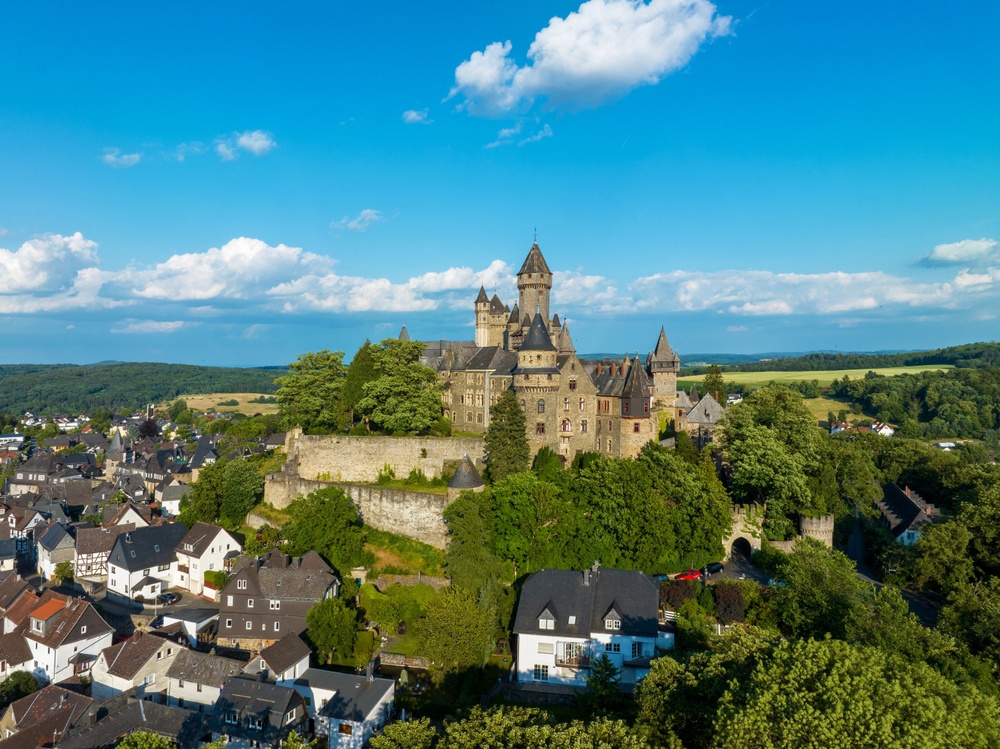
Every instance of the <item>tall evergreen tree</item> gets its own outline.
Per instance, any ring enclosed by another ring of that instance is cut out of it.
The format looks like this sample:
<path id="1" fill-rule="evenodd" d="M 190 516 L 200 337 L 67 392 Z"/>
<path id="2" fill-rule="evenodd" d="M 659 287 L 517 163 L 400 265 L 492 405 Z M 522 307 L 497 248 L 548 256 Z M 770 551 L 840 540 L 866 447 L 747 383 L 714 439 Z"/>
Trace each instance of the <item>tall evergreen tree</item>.
<path id="1" fill-rule="evenodd" d="M 374 380 L 377 375 L 373 358 L 373 346 L 367 338 L 364 343 L 354 355 L 348 368 L 343 386 L 342 395 L 343 402 L 353 421 L 354 413 L 359 403 L 364 396 L 364 385 Z"/>
<path id="2" fill-rule="evenodd" d="M 706 394 L 711 394 L 717 402 L 724 403 L 726 394 L 726 390 L 721 369 L 717 364 L 711 364 L 708 369 L 703 381 L 703 389 Z"/>
<path id="3" fill-rule="evenodd" d="M 528 470 L 530 453 L 526 432 L 526 419 L 513 390 L 505 390 L 490 413 L 490 424 L 485 437 L 486 463 L 486 474 L 489 481 L 497 482 L 512 474 Z"/>

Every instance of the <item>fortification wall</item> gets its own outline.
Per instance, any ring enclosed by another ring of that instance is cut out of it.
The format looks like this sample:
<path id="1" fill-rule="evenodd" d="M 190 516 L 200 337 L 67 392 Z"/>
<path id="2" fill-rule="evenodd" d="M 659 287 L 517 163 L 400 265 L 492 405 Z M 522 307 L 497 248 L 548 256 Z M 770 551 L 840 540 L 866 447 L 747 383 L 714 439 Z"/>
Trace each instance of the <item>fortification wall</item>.
<path id="1" fill-rule="evenodd" d="M 326 487 L 335 486 L 342 488 L 355 504 L 364 523 L 374 528 L 406 536 L 438 548 L 447 548 L 447 528 L 443 519 L 443 512 L 449 501 L 445 495 L 405 491 L 386 487 L 304 479 L 293 471 L 287 471 L 287 463 L 281 472 L 266 476 L 264 501 L 281 510 L 298 497 Z M 251 525 L 263 519 L 257 516 L 247 519 Z"/>
<path id="2" fill-rule="evenodd" d="M 429 478 L 439 477 L 448 467 L 455 467 L 467 453 L 480 470 L 484 462 L 484 439 L 478 438 L 352 436 L 340 435 L 305 435 L 298 429 L 287 432 L 285 448 L 289 461 L 296 463 L 299 476 L 306 479 L 354 483 L 374 482 L 385 466 L 390 466 L 398 478 L 404 478 L 415 468 L 421 470 Z"/>
<path id="3" fill-rule="evenodd" d="M 813 538 L 819 541 L 829 548 L 833 548 L 833 543 L 835 519 L 833 515 L 825 515 L 817 518 L 800 517 L 800 536 L 803 537 Z"/>

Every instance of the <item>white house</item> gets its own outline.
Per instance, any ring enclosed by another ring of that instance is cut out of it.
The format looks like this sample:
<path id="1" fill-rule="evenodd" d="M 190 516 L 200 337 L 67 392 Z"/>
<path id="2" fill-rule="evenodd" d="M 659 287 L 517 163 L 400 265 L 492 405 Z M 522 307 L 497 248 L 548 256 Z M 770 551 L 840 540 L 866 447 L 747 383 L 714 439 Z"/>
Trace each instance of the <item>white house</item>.
<path id="1" fill-rule="evenodd" d="M 659 649 L 673 647 L 672 635 L 659 631 L 658 614 L 659 586 L 656 580 L 642 572 L 598 568 L 597 564 L 585 571 L 543 570 L 532 575 L 524 582 L 515 620 L 517 678 L 521 687 L 541 691 L 566 691 L 586 687 L 585 678 L 594 659 L 605 654 L 620 671 L 622 686 L 631 687 L 648 674 L 650 661 Z"/>
<path id="2" fill-rule="evenodd" d="M 137 632 L 125 640 L 102 650 L 93 666 L 91 673 L 92 681 L 91 696 L 100 702 L 107 701 L 116 695 L 134 688 L 136 697 L 141 699 L 147 696 L 164 693 L 167 688 L 167 671 L 179 652 L 184 649 L 181 645 L 153 634 Z"/>
<path id="3" fill-rule="evenodd" d="M 183 649 L 177 654 L 167 672 L 166 700 L 168 705 L 200 712 L 211 713 L 221 693 L 221 686 L 229 677 L 239 674 L 244 666 L 243 662 L 199 651 Z"/>
<path id="4" fill-rule="evenodd" d="M 119 599 L 132 600 L 151 600 L 172 586 L 176 575 L 177 561 L 175 550 L 186 533 L 185 525 L 178 523 L 164 525 L 144 527 L 119 535 L 108 558 L 108 595 Z"/>
<path id="5" fill-rule="evenodd" d="M 209 571 L 224 571 L 227 558 L 236 558 L 242 551 L 242 545 L 236 537 L 223 528 L 198 521 L 194 524 L 176 548 L 177 564 L 176 586 L 200 595 L 204 592 L 204 572 Z"/>
<path id="6" fill-rule="evenodd" d="M 114 630 L 88 602 L 46 590 L 28 615 L 24 636 L 32 655 L 32 671 L 36 677 L 48 682 L 57 682 L 87 672 L 101 651 L 112 644 Z"/>
<path id="7" fill-rule="evenodd" d="M 309 668 L 309 661 L 312 651 L 298 634 L 289 634 L 263 650 L 258 654 L 251 658 L 244 670 L 249 675 L 262 675 L 265 679 L 279 684 L 295 680 Z"/>
<path id="8" fill-rule="evenodd" d="M 355 675 L 309 668 L 297 679 L 290 681 L 278 681 L 279 685 L 292 687 L 304 698 L 310 717 L 314 719 L 315 734 L 327 737 L 329 749 L 360 749 L 385 725 L 391 715 L 394 697 L 394 681 L 365 675 Z"/>

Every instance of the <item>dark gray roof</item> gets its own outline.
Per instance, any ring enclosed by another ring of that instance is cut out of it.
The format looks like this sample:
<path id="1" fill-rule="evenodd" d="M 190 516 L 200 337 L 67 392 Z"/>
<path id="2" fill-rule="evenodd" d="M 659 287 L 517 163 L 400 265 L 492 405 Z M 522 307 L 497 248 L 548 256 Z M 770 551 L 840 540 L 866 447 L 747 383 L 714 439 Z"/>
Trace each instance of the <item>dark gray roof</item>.
<path id="1" fill-rule="evenodd" d="M 106 528 L 81 528 L 77 531 L 76 546 L 77 554 L 109 553 L 114 545 L 118 535 L 136 530 L 133 522 Z"/>
<path id="2" fill-rule="evenodd" d="M 317 601 L 323 599 L 330 587 L 338 580 L 331 567 L 314 551 L 309 551 L 300 558 L 293 559 L 276 550 L 272 550 L 267 556 L 261 559 L 243 557 L 238 560 L 233 576 L 224 592 L 234 593 L 238 588 L 237 578 L 247 579 L 252 590 L 265 597 L 279 599 L 300 599 Z"/>
<path id="3" fill-rule="evenodd" d="M 178 544 L 177 551 L 196 556 L 200 558 L 223 529 L 221 527 L 197 521 Z"/>
<path id="4" fill-rule="evenodd" d="M 484 482 L 468 455 L 466 454 L 452 478 L 447 485 L 451 489 L 472 489 L 484 486 Z"/>
<path id="5" fill-rule="evenodd" d="M 546 634 L 588 638 L 592 632 L 605 632 L 604 619 L 614 610 L 622 620 L 621 630 L 613 630 L 616 635 L 655 637 L 658 629 L 657 620 L 659 592 L 658 582 L 644 572 L 608 569 L 584 572 L 569 570 L 542 570 L 530 576 L 524 583 L 518 605 L 513 632 L 520 634 Z M 539 626 L 539 618 L 546 609 L 554 620 L 553 630 L 542 630 Z M 589 572 L 589 584 L 584 583 Z"/>
<path id="6" fill-rule="evenodd" d="M 398 340 L 403 341 L 409 342 L 411 339 L 405 324 L 402 327 L 398 336 Z"/>
<path id="7" fill-rule="evenodd" d="M 292 688 L 240 677 L 231 677 L 225 684 L 215 707 L 212 723 L 213 731 L 241 738 L 252 738 L 268 745 L 276 745 L 284 735 L 304 722 L 308 718 L 303 698 Z M 293 707 L 299 708 L 297 716 L 291 723 L 285 724 L 284 717 Z M 250 717 L 260 718 L 262 729 L 251 728 L 247 722 Z M 237 721 L 235 725 L 226 723 L 226 715 L 236 712 Z"/>
<path id="8" fill-rule="evenodd" d="M 477 304 L 482 303 L 488 303 L 489 299 L 484 287 L 485 286 L 481 286 L 478 294 L 476 300 L 475 300 Z"/>
<path id="9" fill-rule="evenodd" d="M 519 308 L 517 303 L 515 303 L 513 308 L 508 319 L 508 324 L 513 323 L 519 323 L 520 319 L 519 312 Z"/>
<path id="10" fill-rule="evenodd" d="M 639 398 L 648 397 L 651 393 L 652 384 L 649 379 L 644 367 L 639 362 L 638 355 L 632 361 L 625 379 L 622 393 L 624 397 L 635 398 Z"/>
<path id="11" fill-rule="evenodd" d="M 904 490 L 899 488 L 896 484 L 891 483 L 883 486 L 883 498 L 877 505 L 888 525 L 891 535 L 898 537 L 908 530 L 917 530 L 922 526 L 937 520 L 940 516 L 940 512 L 935 506 L 924 501 L 919 495 L 908 488 Z"/>
<path id="12" fill-rule="evenodd" d="M 192 650 L 182 649 L 177 655 L 167 671 L 167 677 L 200 684 L 220 687 L 227 678 L 239 674 L 245 665 L 243 662 L 215 655 Z"/>
<path id="13" fill-rule="evenodd" d="M 520 348 L 521 351 L 555 351 L 556 347 L 552 343 L 546 324 L 540 314 L 536 312 L 528 333 L 525 337 Z"/>
<path id="14" fill-rule="evenodd" d="M 263 649 L 259 654 L 259 658 L 264 660 L 272 672 L 281 673 L 304 658 L 310 656 L 311 650 L 298 634 L 290 634 L 282 638 L 269 647 Z"/>
<path id="15" fill-rule="evenodd" d="M 74 545 L 74 540 L 66 528 L 59 523 L 54 523 L 39 535 L 36 531 L 36 536 L 38 544 L 48 551 L 55 550 L 61 542 L 68 543 L 69 547 Z"/>
<path id="16" fill-rule="evenodd" d="M 164 488 L 161 495 L 161 502 L 175 501 L 181 499 L 187 495 L 192 491 L 192 487 L 188 484 L 182 484 L 176 485 L 169 485 Z"/>
<path id="17" fill-rule="evenodd" d="M 494 372 L 501 374 L 508 374 L 517 365 L 517 357 L 514 353 L 507 351 L 500 346 L 481 348 L 470 358 L 465 366 L 465 370 Z"/>
<path id="18" fill-rule="evenodd" d="M 496 315 L 505 313 L 505 308 L 503 303 L 500 299 L 496 292 L 490 301 L 490 313 Z"/>
<path id="19" fill-rule="evenodd" d="M 189 466 L 193 469 L 202 467 L 207 463 L 213 462 L 218 459 L 218 454 L 215 448 L 215 435 L 206 434 L 199 438 L 194 454 L 189 462 Z"/>
<path id="20" fill-rule="evenodd" d="M 725 414 L 725 410 L 715 399 L 711 394 L 707 394 L 700 399 L 696 405 L 691 408 L 686 417 L 688 422 L 694 424 L 715 425 Z"/>
<path id="21" fill-rule="evenodd" d="M 109 557 L 109 563 L 132 572 L 136 570 L 168 564 L 176 560 L 175 549 L 186 534 L 186 527 L 181 523 L 172 523 L 164 525 L 139 528 L 118 537 Z"/>
<path id="22" fill-rule="evenodd" d="M 201 739 L 210 733 L 211 716 L 180 708 L 163 705 L 149 701 L 132 701 L 122 709 L 112 710 L 95 724 L 76 731 L 59 742 L 60 749 L 98 749 L 115 744 L 117 740 L 135 731 L 149 732 L 175 740 L 182 749 L 199 746 Z"/>
<path id="23" fill-rule="evenodd" d="M 124 641 L 108 647 L 101 651 L 109 674 L 125 679 L 130 680 L 152 659 L 163 645 L 167 644 L 167 640 L 154 634 L 137 632 Z"/>
<path id="24" fill-rule="evenodd" d="M 336 693 L 319 712 L 323 715 L 341 720 L 362 722 L 388 693 L 394 688 L 394 683 L 391 679 L 375 678 L 370 681 L 363 675 L 356 675 L 310 668 L 300 678 L 295 680 L 296 685 L 336 691 Z"/>
<path id="25" fill-rule="evenodd" d="M 541 252 L 537 242 L 534 242 L 522 266 L 517 275 L 532 273 L 539 273 L 552 274 Z"/>

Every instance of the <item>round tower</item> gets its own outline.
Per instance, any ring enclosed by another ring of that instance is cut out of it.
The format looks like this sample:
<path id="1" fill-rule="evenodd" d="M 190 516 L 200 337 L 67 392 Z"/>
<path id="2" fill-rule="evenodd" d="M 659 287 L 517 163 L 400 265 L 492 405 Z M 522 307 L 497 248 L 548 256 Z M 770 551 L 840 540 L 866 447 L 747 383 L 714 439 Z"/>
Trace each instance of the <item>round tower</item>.
<path id="1" fill-rule="evenodd" d="M 481 347 L 485 347 L 489 345 L 490 313 L 490 302 L 484 287 L 481 286 L 479 293 L 475 302 L 475 341 L 477 346 Z"/>
<path id="2" fill-rule="evenodd" d="M 519 307 L 521 314 L 526 315 L 540 314 L 544 321 L 549 321 L 549 299 L 552 286 L 552 274 L 536 242 L 532 246 L 517 276 L 517 284 L 519 292 Z"/>

